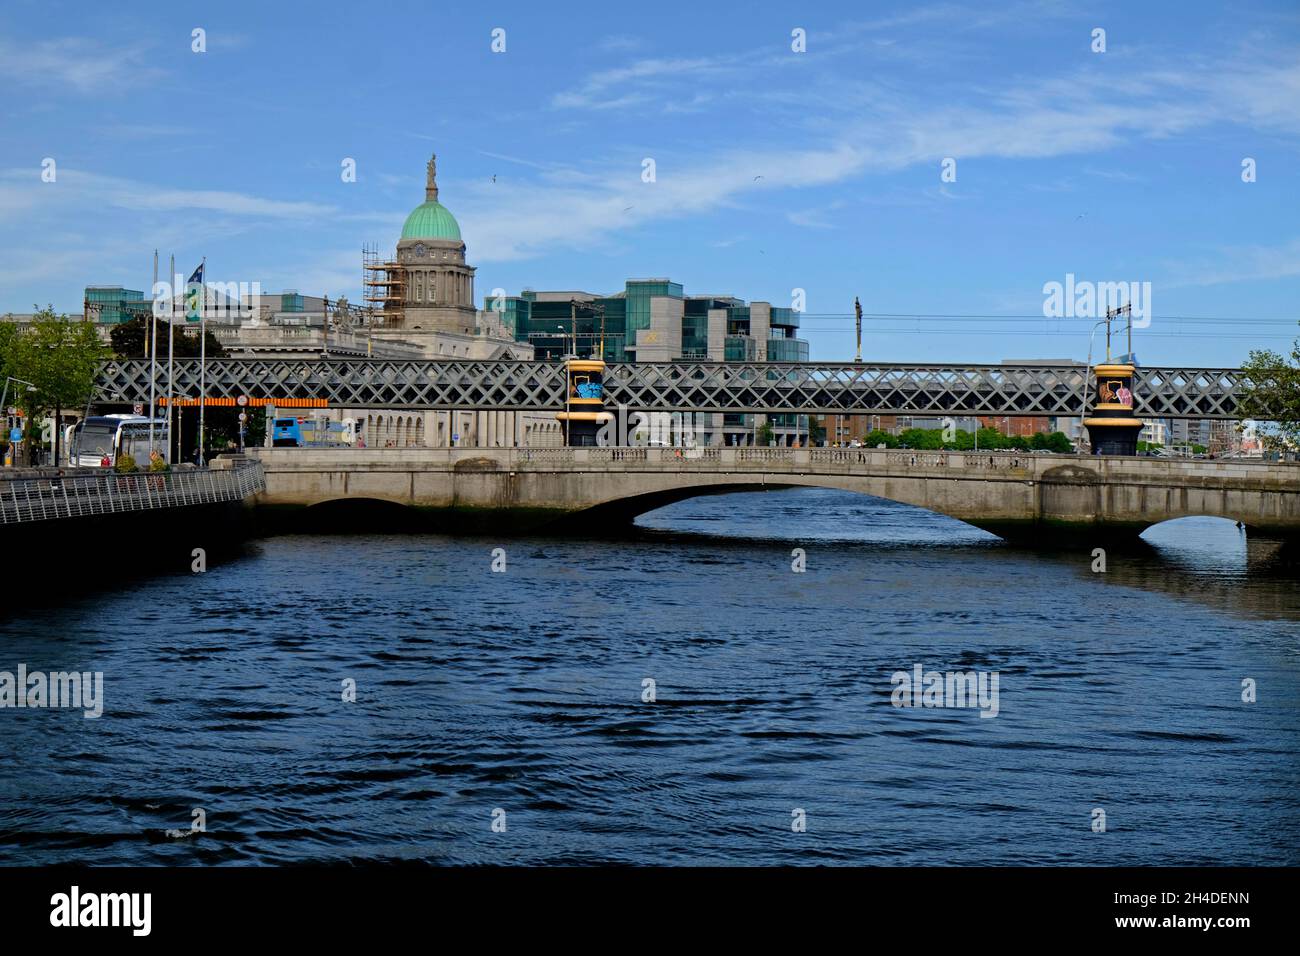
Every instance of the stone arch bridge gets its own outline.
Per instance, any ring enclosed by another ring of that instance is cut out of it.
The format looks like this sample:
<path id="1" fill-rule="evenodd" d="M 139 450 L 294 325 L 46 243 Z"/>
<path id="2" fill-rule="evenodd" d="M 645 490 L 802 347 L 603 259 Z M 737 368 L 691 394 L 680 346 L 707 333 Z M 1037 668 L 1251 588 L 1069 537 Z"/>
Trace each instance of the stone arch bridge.
<path id="1" fill-rule="evenodd" d="M 796 487 L 834 488 L 880 497 L 942 513 L 1022 544 L 1133 538 L 1155 523 L 1191 515 L 1219 516 L 1242 522 L 1252 536 L 1286 539 L 1300 538 L 1300 465 L 1286 463 L 1073 456 L 1011 452 L 957 452 L 861 449 L 714 447 L 698 449 L 597 447 L 526 449 L 257 449 L 249 453 L 264 466 L 266 486 L 254 502 L 267 517 L 290 516 L 306 507 L 349 501 L 380 501 L 417 509 L 429 526 L 455 530 L 474 527 L 523 533 L 567 525 L 598 532 L 675 501 L 704 494 Z"/>

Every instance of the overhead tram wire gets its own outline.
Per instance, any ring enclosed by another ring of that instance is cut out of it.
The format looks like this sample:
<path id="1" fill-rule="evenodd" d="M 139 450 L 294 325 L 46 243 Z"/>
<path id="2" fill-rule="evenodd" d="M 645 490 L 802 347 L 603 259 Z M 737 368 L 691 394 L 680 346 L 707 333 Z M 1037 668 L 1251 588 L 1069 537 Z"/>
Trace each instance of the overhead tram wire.
<path id="1" fill-rule="evenodd" d="M 1073 316 L 1018 315 L 996 315 L 978 312 L 962 313 L 927 312 L 862 312 L 863 319 L 934 319 L 942 321 L 960 321 L 968 319 L 1006 320 L 1013 321 L 1051 321 L 1055 323 L 1085 323 L 1087 317 Z M 1250 325 L 1300 325 L 1300 317 L 1293 319 L 1254 319 L 1248 316 L 1179 315 L 1161 315 L 1155 317 L 1163 321 L 1183 321 L 1187 323 L 1242 323 Z M 801 319 L 852 320 L 856 318 L 852 312 L 799 312 Z"/>
<path id="2" fill-rule="evenodd" d="M 919 325 L 895 326 L 874 325 L 869 328 L 876 333 L 905 334 L 949 334 L 960 331 L 965 334 L 992 335 L 1042 336 L 1057 337 L 1071 335 L 1078 330 L 1063 324 L 1078 321 L 1078 317 L 1044 316 L 1040 314 L 944 313 L 864 313 L 864 318 L 908 321 L 949 323 L 947 328 L 926 328 Z M 1293 328 L 1300 325 L 1300 319 L 1278 318 L 1256 318 L 1241 316 L 1162 316 L 1157 317 L 1161 323 L 1176 322 L 1181 327 L 1173 332 L 1142 330 L 1143 338 L 1205 338 L 1226 340 L 1230 339 L 1291 338 L 1294 332 L 1271 334 L 1263 330 L 1274 327 Z M 853 313 L 806 313 L 799 313 L 801 319 L 809 320 L 809 324 L 801 324 L 801 330 L 811 332 L 833 332 L 842 330 L 840 323 L 857 319 Z M 1221 324 L 1230 323 L 1234 331 L 1203 332 L 1186 330 L 1185 324 Z M 972 320 L 1018 325 L 1014 328 L 966 325 L 958 330 L 951 323 L 964 323 Z M 1056 328 L 1034 330 L 1024 328 L 1024 323 L 1053 323 Z"/>
<path id="3" fill-rule="evenodd" d="M 1065 337 L 1077 334 L 1077 330 L 1047 331 L 1038 330 L 966 328 L 959 330 L 951 328 L 903 328 L 875 327 L 869 331 L 876 333 L 920 334 L 935 334 L 946 335 L 958 333 L 965 334 Z M 1257 340 L 1265 338 L 1291 340 L 1296 333 L 1259 333 L 1253 334 L 1194 332 L 1152 332 L 1142 329 L 1142 338 L 1177 338 L 1236 339 Z M 824 333 L 829 332 L 848 332 L 848 330 L 824 327 L 801 327 L 801 331 Z"/>

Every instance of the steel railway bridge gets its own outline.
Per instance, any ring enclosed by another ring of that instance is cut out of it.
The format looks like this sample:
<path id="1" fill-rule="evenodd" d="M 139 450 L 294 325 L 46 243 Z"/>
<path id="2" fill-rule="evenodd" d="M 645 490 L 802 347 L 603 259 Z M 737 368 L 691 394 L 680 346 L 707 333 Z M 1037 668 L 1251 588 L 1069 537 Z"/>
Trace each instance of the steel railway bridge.
<path id="1" fill-rule="evenodd" d="M 682 362 L 610 364 L 604 375 L 607 408 L 624 405 L 637 410 L 751 413 L 905 414 L 920 416 L 1082 416 L 1094 398 L 1088 367 L 1080 365 L 1013 365 Z M 206 389 L 208 399 L 316 400 L 335 408 L 367 408 L 556 410 L 565 405 L 565 371 L 562 363 L 530 361 L 399 361 L 383 359 L 214 359 L 207 362 Z M 1247 378 L 1241 370 L 1226 368 L 1138 368 L 1135 380 L 1135 412 L 1139 417 L 1237 419 L 1237 391 Z M 96 401 L 107 403 L 149 403 L 151 370 L 147 360 L 116 360 L 103 363 L 96 385 Z M 199 361 L 187 358 L 175 362 L 175 391 L 178 399 L 198 399 L 200 390 Z M 165 365 L 159 362 L 156 395 L 165 395 Z"/>

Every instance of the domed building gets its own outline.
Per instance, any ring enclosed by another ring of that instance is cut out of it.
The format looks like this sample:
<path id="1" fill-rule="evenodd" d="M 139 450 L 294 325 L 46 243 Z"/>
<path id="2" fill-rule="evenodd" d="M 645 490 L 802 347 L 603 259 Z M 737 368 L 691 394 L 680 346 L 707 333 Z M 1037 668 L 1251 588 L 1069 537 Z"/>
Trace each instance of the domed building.
<path id="1" fill-rule="evenodd" d="M 396 260 L 405 273 L 404 294 L 402 304 L 404 316 L 403 328 L 409 331 L 435 331 L 474 334 L 476 330 L 476 310 L 474 304 L 474 268 L 466 263 L 466 250 L 457 221 L 450 211 L 438 201 L 436 154 L 428 161 L 425 200 L 406 217 L 397 247 Z"/>
<path id="2" fill-rule="evenodd" d="M 374 341 L 418 349 L 426 358 L 532 358 L 532 348 L 525 342 L 516 342 L 497 315 L 476 310 L 474 303 L 475 268 L 466 263 L 466 247 L 455 217 L 439 200 L 435 154 L 427 164 L 425 200 L 406 217 L 393 260 L 381 261 L 377 249 L 369 248 L 363 253 L 367 305 L 375 311 L 369 334 Z"/>

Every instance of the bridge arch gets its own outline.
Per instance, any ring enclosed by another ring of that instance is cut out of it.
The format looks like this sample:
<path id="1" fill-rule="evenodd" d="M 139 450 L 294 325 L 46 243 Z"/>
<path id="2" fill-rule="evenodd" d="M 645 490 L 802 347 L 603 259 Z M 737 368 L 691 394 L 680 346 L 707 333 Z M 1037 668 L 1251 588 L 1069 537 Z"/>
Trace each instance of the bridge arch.
<path id="1" fill-rule="evenodd" d="M 1018 522 L 996 522 L 972 514 L 971 510 L 952 496 L 935 494 L 932 481 L 856 476 L 807 474 L 783 476 L 775 480 L 756 480 L 739 476 L 696 475 L 692 481 L 683 482 L 675 475 L 662 487 L 630 494 L 616 493 L 595 504 L 568 513 L 561 522 L 564 526 L 600 528 L 632 523 L 637 517 L 678 502 L 700 497 L 738 493 L 813 488 L 842 491 L 913 507 L 949 518 L 1002 537 L 1020 538 L 1025 536 L 1013 533 Z"/>

